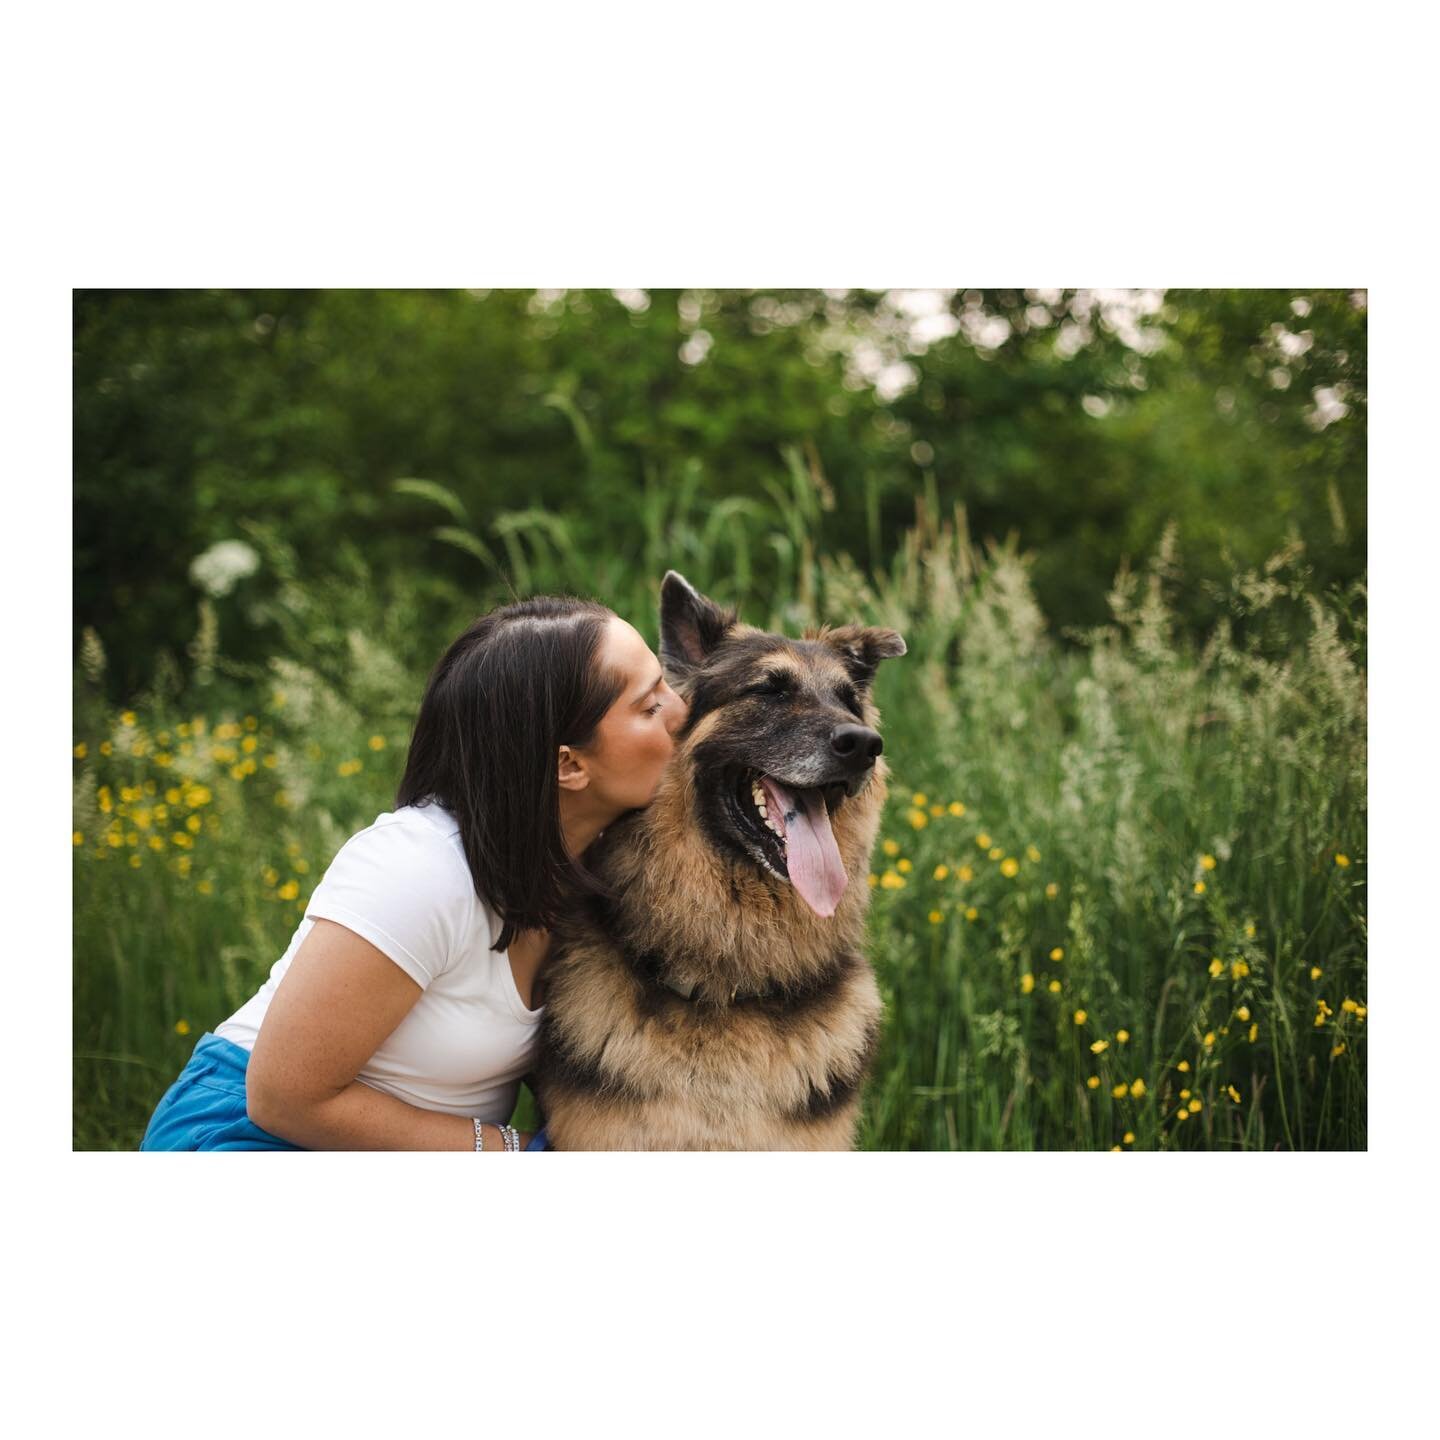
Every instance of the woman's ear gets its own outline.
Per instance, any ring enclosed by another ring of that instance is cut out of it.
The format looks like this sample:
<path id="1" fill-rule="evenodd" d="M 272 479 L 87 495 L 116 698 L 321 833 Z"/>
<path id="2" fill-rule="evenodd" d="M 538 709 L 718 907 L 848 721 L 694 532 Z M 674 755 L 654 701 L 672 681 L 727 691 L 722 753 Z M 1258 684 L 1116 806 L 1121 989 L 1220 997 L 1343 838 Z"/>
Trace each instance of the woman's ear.
<path id="1" fill-rule="evenodd" d="M 558 781 L 562 788 L 575 792 L 582 790 L 588 786 L 590 777 L 583 761 L 571 747 L 562 744 L 559 748 Z"/>

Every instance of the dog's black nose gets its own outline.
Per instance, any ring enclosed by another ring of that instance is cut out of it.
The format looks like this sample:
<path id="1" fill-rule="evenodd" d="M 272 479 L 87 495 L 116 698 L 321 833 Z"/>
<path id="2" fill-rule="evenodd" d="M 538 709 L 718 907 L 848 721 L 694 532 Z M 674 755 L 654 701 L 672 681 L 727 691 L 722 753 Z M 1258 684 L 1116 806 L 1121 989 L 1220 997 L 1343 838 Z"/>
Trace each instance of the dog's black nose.
<path id="1" fill-rule="evenodd" d="M 830 741 L 832 750 L 851 770 L 859 771 L 870 766 L 883 750 L 883 740 L 875 730 L 859 725 L 847 724 L 839 726 L 832 732 Z"/>

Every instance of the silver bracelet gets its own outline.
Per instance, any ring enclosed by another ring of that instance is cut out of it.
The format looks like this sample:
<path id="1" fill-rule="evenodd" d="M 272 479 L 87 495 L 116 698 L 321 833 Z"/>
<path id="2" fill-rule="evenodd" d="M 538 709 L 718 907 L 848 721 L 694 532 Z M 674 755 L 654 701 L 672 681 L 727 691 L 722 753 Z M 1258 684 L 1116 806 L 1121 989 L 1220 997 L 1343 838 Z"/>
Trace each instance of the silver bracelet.
<path id="1" fill-rule="evenodd" d="M 504 1148 L 507 1153 L 519 1153 L 519 1142 L 518 1131 L 512 1126 L 507 1123 L 501 1123 L 499 1127 L 504 1141 Z"/>
<path id="2" fill-rule="evenodd" d="M 483 1139 L 483 1131 L 481 1119 L 474 1118 L 473 1122 L 475 1135 L 475 1151 L 479 1152 L 484 1150 Z"/>

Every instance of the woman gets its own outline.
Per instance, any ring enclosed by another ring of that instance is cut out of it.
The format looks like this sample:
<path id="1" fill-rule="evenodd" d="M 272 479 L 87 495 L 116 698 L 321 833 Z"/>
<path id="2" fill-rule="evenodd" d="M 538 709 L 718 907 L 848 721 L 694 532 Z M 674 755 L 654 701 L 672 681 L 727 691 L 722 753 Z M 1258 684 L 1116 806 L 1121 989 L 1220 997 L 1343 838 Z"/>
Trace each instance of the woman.
<path id="1" fill-rule="evenodd" d="M 664 680 L 659 662 L 634 628 L 597 602 L 539 596 L 500 608 L 477 620 L 448 650 L 428 680 L 394 809 L 345 843 L 315 890 L 289 947 L 257 994 L 201 1042 L 151 1118 L 141 1149 L 519 1149 L 530 1140 L 506 1125 L 534 1053 L 549 937 L 568 887 L 599 888 L 578 858 L 614 818 L 651 802 L 687 707 Z"/>

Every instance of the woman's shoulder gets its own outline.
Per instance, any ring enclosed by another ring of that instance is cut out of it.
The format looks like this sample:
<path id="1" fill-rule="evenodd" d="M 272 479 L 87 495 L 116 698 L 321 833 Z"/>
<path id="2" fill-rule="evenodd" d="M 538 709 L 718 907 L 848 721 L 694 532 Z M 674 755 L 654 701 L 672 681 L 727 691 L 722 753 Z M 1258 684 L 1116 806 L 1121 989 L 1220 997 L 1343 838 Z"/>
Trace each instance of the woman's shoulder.
<path id="1" fill-rule="evenodd" d="M 390 888 L 401 888 L 434 904 L 442 904 L 472 924 L 497 935 L 500 922 L 489 905 L 477 894 L 455 815 L 437 802 L 404 806 L 378 815 L 372 824 L 352 835 L 331 865 L 362 866 L 371 872 L 375 882 Z"/>

